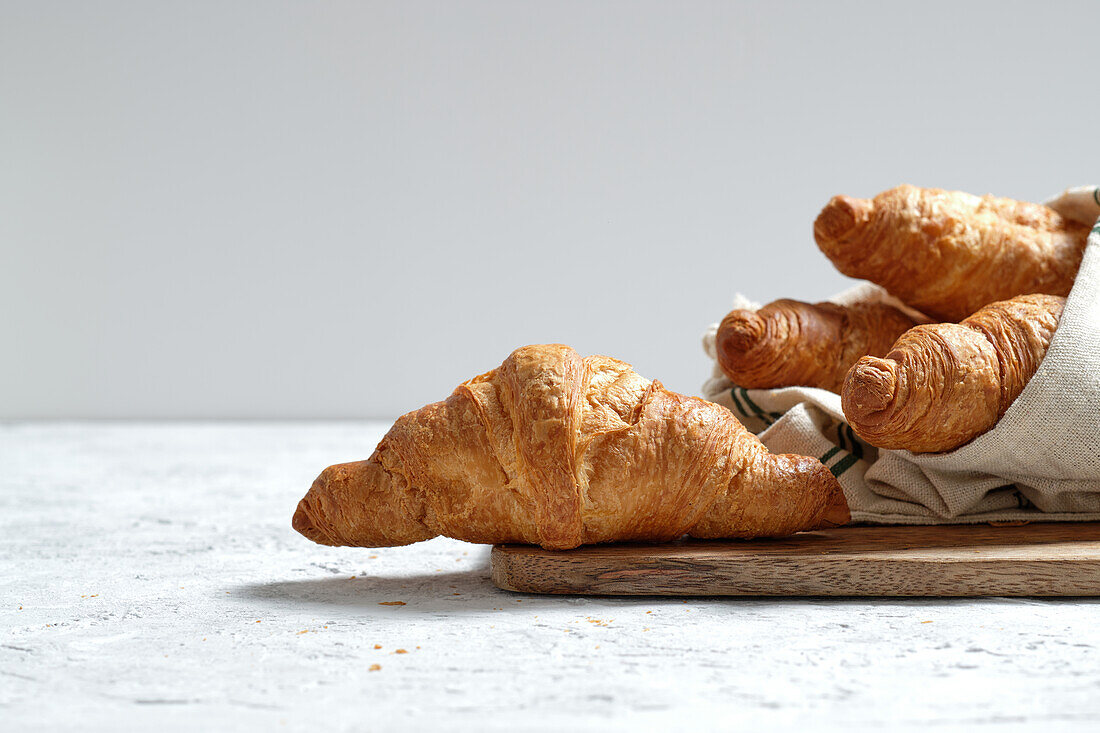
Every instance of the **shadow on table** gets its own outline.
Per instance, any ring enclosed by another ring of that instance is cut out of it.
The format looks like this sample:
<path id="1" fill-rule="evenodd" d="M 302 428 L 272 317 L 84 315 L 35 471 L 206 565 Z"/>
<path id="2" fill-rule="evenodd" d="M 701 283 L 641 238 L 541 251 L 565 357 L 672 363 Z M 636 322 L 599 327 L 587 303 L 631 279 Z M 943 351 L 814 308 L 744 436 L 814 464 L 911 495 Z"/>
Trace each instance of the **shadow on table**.
<path id="1" fill-rule="evenodd" d="M 732 611 L 762 611 L 782 608 L 823 606 L 860 608 L 891 607 L 901 609 L 932 609 L 971 605 L 1025 605 L 1048 606 L 1063 603 L 1100 605 L 1100 599 L 1090 598 L 906 597 L 761 597 L 544 595 L 517 593 L 499 589 L 492 584 L 487 563 L 463 572 L 436 572 L 402 576 L 383 576 L 329 577 L 242 585 L 233 589 L 233 597 L 287 610 L 310 606 L 357 609 L 385 616 L 446 614 L 450 615 L 496 611 L 528 613 L 537 609 L 595 605 L 602 607 L 646 606 L 687 603 L 694 607 L 723 606 Z"/>
<path id="2" fill-rule="evenodd" d="M 580 598 L 527 595 L 498 589 L 491 581 L 488 561 L 464 572 L 436 572 L 399 576 L 381 576 L 329 577 L 242 585 L 232 589 L 234 597 L 285 608 L 307 605 L 367 609 L 383 614 L 474 613 L 495 610 L 528 610 L 534 607 L 581 602 Z"/>

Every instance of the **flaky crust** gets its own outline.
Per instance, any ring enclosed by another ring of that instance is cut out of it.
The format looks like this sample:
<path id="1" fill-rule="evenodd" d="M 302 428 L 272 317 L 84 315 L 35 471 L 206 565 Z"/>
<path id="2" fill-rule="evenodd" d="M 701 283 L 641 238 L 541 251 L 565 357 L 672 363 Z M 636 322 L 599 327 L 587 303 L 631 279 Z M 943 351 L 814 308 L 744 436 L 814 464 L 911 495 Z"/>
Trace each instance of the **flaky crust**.
<path id="1" fill-rule="evenodd" d="M 582 357 L 563 344 L 517 348 L 499 368 L 461 384 L 448 399 L 400 417 L 367 461 L 331 466 L 320 475 L 294 513 L 293 528 L 314 541 L 329 545 L 388 546 L 407 544 L 441 535 L 472 542 L 538 544 L 549 549 L 568 549 L 582 544 L 626 540 L 665 541 L 689 534 L 699 537 L 769 537 L 846 523 L 850 515 L 834 475 L 814 458 L 772 454 L 722 406 L 666 390 L 659 382 L 644 379 L 623 362 L 605 356 Z"/>
<path id="2" fill-rule="evenodd" d="M 901 185 L 869 200 L 835 196 L 815 220 L 814 235 L 819 247 L 843 274 L 876 282 L 905 303 L 937 319 L 956 323 L 987 304 L 1025 294 L 1040 293 L 1067 296 L 1081 262 L 1089 227 L 1065 219 L 1049 207 L 1009 199 Z"/>
<path id="3" fill-rule="evenodd" d="M 847 375 L 842 394 L 842 409 L 854 432 L 871 444 L 882 448 L 905 449 L 918 453 L 947 451 L 959 447 L 992 428 L 1023 390 L 1044 357 L 1060 319 L 1065 299 L 1059 296 L 1027 295 L 988 305 L 960 323 L 921 325 L 906 332 L 883 359 L 868 357 L 860 359 Z"/>
<path id="4" fill-rule="evenodd" d="M 895 307 L 882 303 L 857 303 L 845 306 L 826 302 L 814 304 L 782 298 L 757 310 L 732 310 L 720 324 L 716 338 L 717 359 L 722 370 L 736 385 L 749 388 L 770 388 L 790 386 L 811 386 L 839 392 L 849 369 L 861 357 L 867 355 L 883 356 L 898 337 L 918 322 Z"/>

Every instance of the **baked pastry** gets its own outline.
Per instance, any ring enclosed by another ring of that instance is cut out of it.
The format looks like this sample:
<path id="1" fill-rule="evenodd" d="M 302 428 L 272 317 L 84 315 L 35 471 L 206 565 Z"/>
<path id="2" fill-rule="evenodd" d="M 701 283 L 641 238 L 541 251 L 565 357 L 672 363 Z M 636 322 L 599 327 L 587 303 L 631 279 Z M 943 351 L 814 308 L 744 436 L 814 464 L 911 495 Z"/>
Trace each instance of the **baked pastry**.
<path id="1" fill-rule="evenodd" d="M 1065 298 L 1047 295 L 1026 295 L 988 305 L 960 323 L 921 325 L 906 332 L 884 358 L 864 357 L 848 373 L 842 392 L 842 409 L 853 430 L 867 442 L 881 448 L 910 450 L 919 453 L 948 451 L 957 448 L 993 427 L 1023 390 L 1044 358 L 1060 318 Z"/>
<path id="2" fill-rule="evenodd" d="M 717 332 L 715 344 L 718 364 L 726 375 L 737 385 L 748 388 L 769 388 L 791 386 L 811 386 L 839 392 L 850 367 L 863 355 L 883 356 L 902 333 L 918 323 L 896 307 L 880 302 L 857 303 L 845 306 L 826 302 L 813 304 L 782 298 L 757 310 L 733 310 L 722 321 Z"/>
<path id="3" fill-rule="evenodd" d="M 813 227 L 818 246 L 843 274 L 875 282 L 907 304 L 938 320 L 957 322 L 990 303 L 1025 294 L 1041 293 L 1065 296 L 1069 293 L 1082 258 L 1090 227 L 1065 219 L 1049 207 L 1007 199 L 904 185 L 881 193 L 871 200 L 837 196 L 822 210 Z"/>
<path id="4" fill-rule="evenodd" d="M 816 458 L 772 454 L 722 406 L 666 390 L 659 382 L 644 379 L 622 361 L 602 356 L 582 357 L 565 345 L 536 345 L 517 349 L 496 369 L 461 384 L 449 398 L 400 417 L 368 460 L 329 467 L 319 476 L 294 513 L 293 528 L 321 544 L 377 547 L 403 545 L 441 535 L 477 543 L 527 543 L 566 550 L 582 544 L 625 540 L 668 541 L 687 534 L 700 538 L 777 536 L 846 523 L 850 514 L 835 477 Z"/>

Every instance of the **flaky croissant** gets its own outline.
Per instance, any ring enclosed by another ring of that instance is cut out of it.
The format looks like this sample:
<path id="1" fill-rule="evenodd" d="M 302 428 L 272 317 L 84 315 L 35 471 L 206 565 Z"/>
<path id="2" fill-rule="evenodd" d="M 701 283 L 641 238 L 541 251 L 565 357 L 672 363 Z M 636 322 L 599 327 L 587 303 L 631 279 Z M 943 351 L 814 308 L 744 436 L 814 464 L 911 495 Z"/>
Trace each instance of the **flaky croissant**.
<path id="1" fill-rule="evenodd" d="M 937 319 L 956 322 L 990 303 L 1024 294 L 1041 293 L 1065 296 L 1069 293 L 1081 261 L 1089 227 L 1065 219 L 1049 207 L 1007 199 L 904 185 L 881 193 L 871 200 L 837 196 L 822 210 L 814 225 L 814 236 L 820 248 L 842 273 L 875 282 L 912 307 Z"/>
<path id="2" fill-rule="evenodd" d="M 847 375 L 842 394 L 842 409 L 854 432 L 874 446 L 891 449 L 905 449 L 918 453 L 947 451 L 957 448 L 992 428 L 1027 385 L 1046 353 L 1061 316 L 1065 299 L 1059 296 L 1027 295 L 988 305 L 960 323 L 921 325 L 906 332 L 883 359 L 868 357 L 860 359 Z"/>
<path id="3" fill-rule="evenodd" d="M 717 360 L 724 373 L 737 385 L 749 388 L 769 388 L 789 386 L 811 386 L 839 392 L 849 368 L 863 355 L 883 356 L 899 336 L 918 322 L 890 304 L 865 302 L 844 306 L 826 302 L 813 304 L 782 298 L 757 310 L 733 310 L 721 322 L 716 337 Z"/>
<path id="4" fill-rule="evenodd" d="M 848 522 L 848 508 L 836 479 L 816 458 L 772 454 L 722 406 L 668 391 L 658 382 L 644 379 L 622 361 L 602 356 L 582 357 L 563 344 L 517 348 L 500 367 L 461 384 L 446 401 L 431 404 L 399 418 L 368 460 L 329 467 L 319 476 L 294 513 L 292 527 L 310 539 L 327 545 L 392 546 L 408 544 L 441 535 L 477 543 L 531 543 L 553 550 L 618 540 L 668 541 L 687 534 L 702 538 L 776 536 Z"/>

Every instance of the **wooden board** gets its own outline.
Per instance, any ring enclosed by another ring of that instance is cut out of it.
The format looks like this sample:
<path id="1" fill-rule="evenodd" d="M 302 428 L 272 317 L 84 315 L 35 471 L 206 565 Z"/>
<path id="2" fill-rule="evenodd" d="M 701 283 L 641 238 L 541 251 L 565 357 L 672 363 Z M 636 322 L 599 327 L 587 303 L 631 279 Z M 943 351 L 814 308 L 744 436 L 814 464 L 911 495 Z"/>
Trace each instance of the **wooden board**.
<path id="1" fill-rule="evenodd" d="M 740 541 L 681 541 L 673 543 L 599 545 L 555 552 L 531 546 L 497 545 L 491 555 L 492 580 L 501 589 L 534 593 L 619 595 L 744 596 L 1100 596 L 1100 523 L 1048 523 L 1017 526 L 968 525 L 905 527 L 851 527 L 804 533 L 783 539 Z"/>

